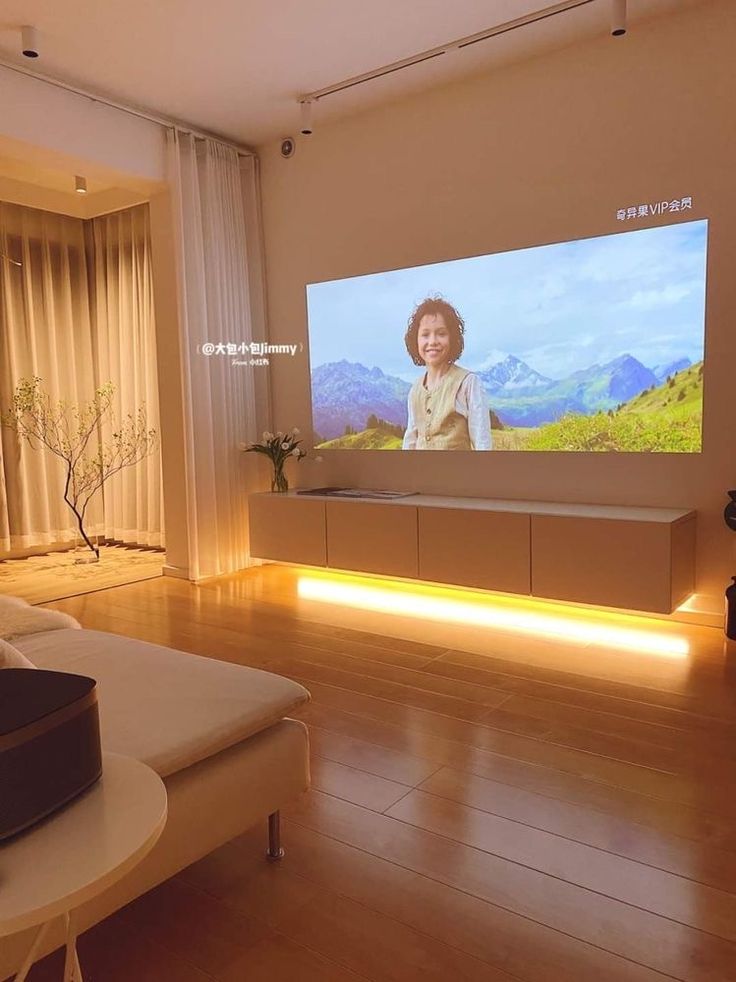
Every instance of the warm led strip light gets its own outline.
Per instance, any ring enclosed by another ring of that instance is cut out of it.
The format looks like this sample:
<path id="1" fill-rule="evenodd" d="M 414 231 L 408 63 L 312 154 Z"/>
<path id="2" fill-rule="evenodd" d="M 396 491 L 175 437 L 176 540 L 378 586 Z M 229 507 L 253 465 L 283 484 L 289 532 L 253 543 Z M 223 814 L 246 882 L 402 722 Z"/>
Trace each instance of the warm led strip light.
<path id="1" fill-rule="evenodd" d="M 493 604 L 490 598 L 487 602 L 473 603 L 436 594 L 423 594 L 312 576 L 299 576 L 297 588 L 299 598 L 357 607 L 378 612 L 408 616 L 431 620 L 494 628 L 544 637 L 636 651 L 679 659 L 686 659 L 690 650 L 688 641 L 682 637 L 576 620 L 568 617 L 521 610 L 517 607 L 509 609 Z"/>

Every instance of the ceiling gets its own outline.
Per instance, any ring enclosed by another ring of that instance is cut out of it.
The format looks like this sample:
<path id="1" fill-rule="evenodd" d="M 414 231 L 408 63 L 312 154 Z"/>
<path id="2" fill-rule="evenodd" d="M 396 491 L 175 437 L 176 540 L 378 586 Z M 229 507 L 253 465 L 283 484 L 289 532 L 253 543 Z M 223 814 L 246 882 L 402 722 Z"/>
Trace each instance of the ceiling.
<path id="1" fill-rule="evenodd" d="M 92 3 L 87 0 L 3 0 L 0 16 L 0 60 L 29 68 L 107 97 L 180 120 L 251 146 L 298 131 L 297 95 L 319 89 L 442 44 L 553 5 L 556 0 L 275 0 L 132 0 Z M 610 0 L 593 0 L 585 6 L 328 97 L 316 106 L 315 125 L 439 83 L 491 70 L 503 64 L 610 32 Z M 629 31 L 643 18 L 660 16 L 705 0 L 629 0 Z M 21 24 L 32 24 L 38 29 L 40 57 L 32 61 L 19 54 Z M 610 43 L 626 44 L 625 38 Z"/>
<path id="2" fill-rule="evenodd" d="M 48 166 L 43 166 L 0 153 L 0 175 L 9 180 L 18 181 L 23 181 L 43 186 L 54 191 L 71 194 L 76 193 L 74 176 L 60 169 L 56 169 Z M 85 175 L 87 185 L 87 193 L 93 195 L 107 189 L 108 185 L 101 181 Z"/>
<path id="3" fill-rule="evenodd" d="M 76 170 L 64 156 L 52 154 L 45 149 L 18 142 L 0 134 L 0 201 L 28 206 L 85 219 L 135 205 L 147 200 L 154 188 L 149 182 L 134 179 L 97 165 L 86 165 L 81 175 L 86 179 L 87 193 L 81 195 L 75 191 Z"/>

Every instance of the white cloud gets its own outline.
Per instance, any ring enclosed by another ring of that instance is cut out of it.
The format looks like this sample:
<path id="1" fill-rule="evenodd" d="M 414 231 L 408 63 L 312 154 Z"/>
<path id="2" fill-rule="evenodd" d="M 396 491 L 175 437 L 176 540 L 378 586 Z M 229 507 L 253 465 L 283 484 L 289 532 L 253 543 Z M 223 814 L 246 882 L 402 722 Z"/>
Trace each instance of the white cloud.
<path id="1" fill-rule="evenodd" d="M 540 290 L 540 300 L 549 301 L 565 296 L 569 288 L 568 283 L 565 277 L 559 273 L 550 273 L 543 278 Z"/>
<path id="2" fill-rule="evenodd" d="M 477 366 L 477 371 L 484 371 L 505 360 L 509 353 L 496 349 L 491 349 Z"/>
<path id="3" fill-rule="evenodd" d="M 695 222 L 627 232 L 572 242 L 549 245 L 312 285 L 308 288 L 311 364 L 346 359 L 379 366 L 388 373 L 410 379 L 414 373 L 403 343 L 406 320 L 418 299 L 438 291 L 457 304 L 466 324 L 465 352 L 461 364 L 483 371 L 512 353 L 543 374 L 558 379 L 579 368 L 629 352 L 647 364 L 659 364 L 684 354 L 696 360 L 702 356 L 706 224 Z"/>
<path id="4" fill-rule="evenodd" d="M 622 306 L 638 310 L 650 310 L 679 303 L 693 292 L 693 284 L 684 283 L 682 284 L 669 284 L 659 289 L 641 290 L 636 291 L 629 299 L 623 302 Z"/>

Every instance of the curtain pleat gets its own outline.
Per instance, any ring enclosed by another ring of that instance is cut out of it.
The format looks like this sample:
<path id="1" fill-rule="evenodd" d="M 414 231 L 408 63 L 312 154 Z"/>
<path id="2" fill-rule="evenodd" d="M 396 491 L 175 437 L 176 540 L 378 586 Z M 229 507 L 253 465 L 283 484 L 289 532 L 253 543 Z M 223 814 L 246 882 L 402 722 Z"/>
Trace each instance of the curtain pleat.
<path id="1" fill-rule="evenodd" d="M 240 156 L 233 148 L 172 129 L 168 135 L 169 172 L 177 231 L 177 263 L 182 360 L 190 575 L 194 579 L 230 572 L 248 565 L 247 490 L 241 445 L 256 438 L 256 420 L 254 370 L 249 364 L 232 365 L 233 356 L 204 353 L 203 344 L 249 344 L 253 338 L 253 313 L 249 281 L 246 194 Z M 241 354 L 237 360 L 248 362 L 248 358 Z"/>
<path id="2" fill-rule="evenodd" d="M 76 403 L 89 401 L 98 387 L 110 380 L 117 386 L 115 409 L 118 420 L 145 400 L 152 426 L 158 427 L 158 402 L 147 205 L 88 222 L 73 218 L 0 202 L 0 251 L 22 263 L 21 267 L 0 259 L 0 409 L 7 410 L 19 380 L 39 376 L 52 399 Z M 0 431 L 0 552 L 27 550 L 75 540 L 75 522 L 62 497 L 65 474 L 62 462 L 48 452 L 19 443 L 13 431 L 4 426 Z M 160 457 L 156 455 L 112 478 L 87 511 L 87 532 L 137 544 L 162 545 Z"/>
<path id="3" fill-rule="evenodd" d="M 146 205 L 93 219 L 86 224 L 90 286 L 94 325 L 93 344 L 100 383 L 112 379 L 115 383 L 114 419 L 118 421 L 145 405 L 148 427 L 159 430 L 154 308 L 151 268 L 149 213 Z M 152 546 L 163 545 L 163 511 L 160 449 L 155 454 L 124 470 L 107 482 L 102 491 L 104 536 L 109 539 Z M 105 420 L 102 429 L 103 441 L 113 432 L 113 421 Z"/>
<path id="4" fill-rule="evenodd" d="M 7 410 L 18 380 L 38 376 L 52 399 L 77 401 L 83 393 L 91 396 L 95 387 L 83 223 L 66 216 L 0 203 L 3 253 L 23 263 L 21 267 L 0 260 L 2 287 L 0 291 L 0 405 Z M 15 433 L 3 426 L 0 440 L 5 491 L 0 521 L 0 548 L 6 551 L 27 549 L 75 539 L 73 517 L 63 500 L 64 468 L 58 459 L 48 453 L 19 444 Z M 99 535 L 101 514 L 99 501 L 89 511 L 89 533 Z"/>

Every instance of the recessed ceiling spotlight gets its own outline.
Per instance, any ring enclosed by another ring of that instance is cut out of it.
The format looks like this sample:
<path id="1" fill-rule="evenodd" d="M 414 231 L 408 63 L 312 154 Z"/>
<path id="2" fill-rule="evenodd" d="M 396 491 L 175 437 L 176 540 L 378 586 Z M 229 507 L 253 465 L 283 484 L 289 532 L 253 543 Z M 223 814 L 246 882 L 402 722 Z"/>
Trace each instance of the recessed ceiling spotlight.
<path id="1" fill-rule="evenodd" d="M 301 120 L 300 131 L 302 135 L 310 135 L 313 133 L 312 110 L 312 100 L 308 99 L 303 99 L 298 101 L 300 102 L 300 112 Z"/>
<path id="2" fill-rule="evenodd" d="M 29 25 L 21 26 L 21 39 L 22 43 L 21 48 L 23 55 L 29 58 L 35 58 L 39 57 L 38 40 L 38 33 L 35 27 Z"/>
<path id="3" fill-rule="evenodd" d="M 87 194 L 87 182 L 85 177 L 77 175 L 75 178 L 75 189 L 77 193 L 82 194 Z"/>
<path id="4" fill-rule="evenodd" d="M 612 36 L 617 37 L 625 35 L 627 30 L 627 0 L 612 0 L 612 13 L 611 32 Z"/>

